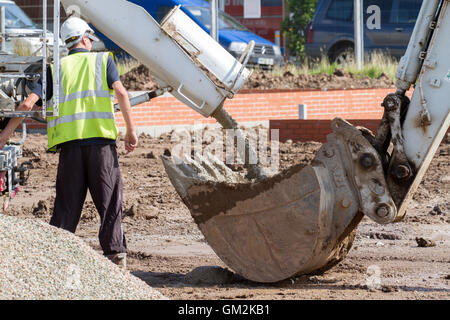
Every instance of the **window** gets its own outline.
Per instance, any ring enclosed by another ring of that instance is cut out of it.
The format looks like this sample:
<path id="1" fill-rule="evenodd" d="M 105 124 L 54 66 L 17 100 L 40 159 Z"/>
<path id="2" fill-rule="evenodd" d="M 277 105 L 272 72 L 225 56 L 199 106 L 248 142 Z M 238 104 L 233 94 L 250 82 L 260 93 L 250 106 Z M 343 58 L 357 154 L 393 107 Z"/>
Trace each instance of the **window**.
<path id="1" fill-rule="evenodd" d="M 167 14 L 173 7 L 174 6 L 159 6 L 158 9 L 157 16 L 156 20 L 161 23 L 161 22 L 163 19 Z"/>
<path id="2" fill-rule="evenodd" d="M 34 24 L 31 20 L 17 5 L 13 4 L 7 4 L 2 4 L 5 8 L 5 20 L 6 20 L 5 24 L 6 28 L 19 29 L 32 29 L 36 28 Z"/>
<path id="3" fill-rule="evenodd" d="M 209 8 L 205 7 L 187 7 L 190 13 L 208 29 L 212 28 L 211 27 L 211 13 Z M 219 29 L 230 29 L 246 31 L 247 29 L 237 21 L 233 18 L 227 14 L 219 10 L 219 15 L 218 20 L 219 18 L 218 26 L 219 24 Z"/>
<path id="4" fill-rule="evenodd" d="M 352 21 L 353 19 L 353 0 L 333 0 L 330 5 L 326 14 L 327 18 L 335 20 L 346 21 Z"/>
<path id="5" fill-rule="evenodd" d="M 282 4 L 282 0 L 261 0 L 261 6 L 280 6 L 281 8 Z"/>
<path id="6" fill-rule="evenodd" d="M 415 23 L 417 18 L 423 1 L 421 0 L 398 0 L 394 2 L 393 9 L 391 13 L 391 17 L 390 22 L 393 23 L 404 23 L 411 24 Z"/>

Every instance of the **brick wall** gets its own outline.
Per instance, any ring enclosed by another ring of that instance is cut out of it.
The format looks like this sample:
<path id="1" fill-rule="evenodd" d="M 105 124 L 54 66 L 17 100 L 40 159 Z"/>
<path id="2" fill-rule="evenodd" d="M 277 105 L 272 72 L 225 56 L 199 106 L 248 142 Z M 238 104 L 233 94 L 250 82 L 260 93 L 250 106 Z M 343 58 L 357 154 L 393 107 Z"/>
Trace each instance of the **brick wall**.
<path id="1" fill-rule="evenodd" d="M 365 90 L 295 91 L 289 91 L 281 92 L 269 91 L 254 93 L 248 91 L 237 94 L 234 99 L 226 101 L 225 108 L 235 119 L 240 124 L 264 123 L 268 126 L 269 120 L 280 119 L 299 119 L 298 104 L 306 104 L 308 119 L 332 119 L 337 116 L 347 119 L 378 119 L 382 117 L 383 110 L 381 103 L 386 95 L 395 89 L 363 89 Z M 198 124 L 216 124 L 215 119 L 203 117 L 171 96 L 167 95 L 155 99 L 150 102 L 134 107 L 133 113 L 137 127 L 141 128 L 144 133 L 148 128 L 163 127 L 170 131 L 170 127 L 187 126 Z M 123 119 L 119 111 L 116 115 L 117 124 L 120 129 L 124 127 Z M 45 128 L 33 121 L 29 123 L 29 128 Z"/>
<path id="2" fill-rule="evenodd" d="M 302 142 L 309 141 L 326 142 L 326 136 L 332 132 L 331 125 L 332 120 L 320 120 L 270 120 L 270 129 L 279 129 L 279 142 L 285 142 L 290 139 L 294 142 L 300 141 Z M 346 119 L 350 123 L 355 126 L 361 126 L 365 127 L 375 133 L 380 123 L 380 119 L 354 119 L 350 120 Z"/>
<path id="3" fill-rule="evenodd" d="M 382 117 L 383 110 L 381 103 L 387 94 L 393 92 L 393 89 L 366 89 L 362 90 L 298 91 L 274 92 L 266 91 L 261 93 L 243 92 L 236 95 L 234 99 L 225 101 L 225 109 L 240 123 L 262 121 L 268 121 L 272 119 L 299 119 L 299 104 L 306 104 L 308 119 L 331 119 L 337 116 L 349 119 L 378 119 Z M 191 125 L 195 123 L 215 123 L 215 119 L 206 119 L 171 96 L 167 96 L 154 99 L 148 103 L 135 107 L 134 112 L 139 126 L 169 125 Z M 117 117 L 119 127 L 123 125 L 123 121 L 119 113 Z"/>

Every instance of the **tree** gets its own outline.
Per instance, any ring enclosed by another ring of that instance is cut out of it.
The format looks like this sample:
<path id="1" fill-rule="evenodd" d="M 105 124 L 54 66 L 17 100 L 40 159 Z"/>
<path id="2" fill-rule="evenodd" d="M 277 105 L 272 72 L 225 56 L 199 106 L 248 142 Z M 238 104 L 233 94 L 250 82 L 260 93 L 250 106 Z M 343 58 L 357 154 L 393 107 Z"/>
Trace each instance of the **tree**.
<path id="1" fill-rule="evenodd" d="M 285 0 L 289 15 L 282 23 L 282 29 L 284 38 L 287 43 L 287 47 L 291 55 L 299 56 L 300 60 L 304 58 L 304 52 L 307 34 L 307 30 L 306 29 L 308 25 L 312 20 L 314 16 L 316 5 L 318 0 Z"/>

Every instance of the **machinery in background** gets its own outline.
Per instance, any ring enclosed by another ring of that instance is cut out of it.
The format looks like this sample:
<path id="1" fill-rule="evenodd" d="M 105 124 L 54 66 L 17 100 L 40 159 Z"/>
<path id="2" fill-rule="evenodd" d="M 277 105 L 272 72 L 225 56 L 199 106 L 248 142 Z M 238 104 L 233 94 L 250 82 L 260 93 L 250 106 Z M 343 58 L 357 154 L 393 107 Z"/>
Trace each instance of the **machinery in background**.
<path id="1" fill-rule="evenodd" d="M 21 113 L 16 111 L 16 107 L 24 100 L 30 87 L 33 83 L 39 79 L 39 73 L 42 69 L 43 58 L 34 56 L 26 57 L 0 52 L 0 130 L 5 128 L 10 118 L 15 117 L 22 117 Z M 25 120 L 22 125 L 22 132 L 23 136 L 21 140 L 17 142 L 9 141 L 7 145 L 0 151 L 0 191 L 3 201 L 3 210 L 7 209 L 9 202 L 16 194 L 20 189 L 20 185 L 25 185 L 28 176 L 27 172 L 32 164 L 26 162 L 19 165 L 19 159 L 22 155 L 22 146 L 25 142 L 27 131 Z M 42 114 L 38 111 L 28 113 L 25 117 L 39 119 Z"/>
<path id="2" fill-rule="evenodd" d="M 61 47 L 62 43 L 59 38 L 59 27 L 55 35 L 47 31 L 47 0 L 43 0 L 44 4 L 43 16 L 44 20 L 43 29 L 38 29 L 26 15 L 13 1 L 1 0 L 0 5 L 0 129 L 4 129 L 10 118 L 30 118 L 44 122 L 46 117 L 46 102 L 44 98 L 42 109 L 29 112 L 22 112 L 15 110 L 26 98 L 42 74 L 45 87 L 46 84 L 47 63 L 59 62 L 60 54 L 64 54 L 68 51 Z M 27 131 L 25 120 L 22 124 L 22 140 L 15 142 L 10 140 L 0 152 L 0 193 L 3 199 L 3 210 L 7 209 L 9 202 L 26 182 L 31 164 L 27 162 L 19 164 L 19 160 L 22 155 L 22 146 L 25 142 Z M 55 10 L 55 17 L 59 26 L 59 2 L 58 2 L 58 10 Z"/>

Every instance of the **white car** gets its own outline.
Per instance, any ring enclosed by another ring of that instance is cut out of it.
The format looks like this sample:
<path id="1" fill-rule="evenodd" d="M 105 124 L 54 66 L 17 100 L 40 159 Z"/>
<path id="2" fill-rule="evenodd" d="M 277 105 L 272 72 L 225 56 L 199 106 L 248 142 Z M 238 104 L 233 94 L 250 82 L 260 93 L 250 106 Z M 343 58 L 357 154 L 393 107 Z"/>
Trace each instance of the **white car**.
<path id="1" fill-rule="evenodd" d="M 0 7 L 5 7 L 5 29 L 7 35 L 28 34 L 26 35 L 36 34 L 36 37 L 31 36 L 16 38 L 13 37 L 9 38 L 7 37 L 3 48 L 6 53 L 13 53 L 22 56 L 42 55 L 42 42 L 39 36 L 42 34 L 42 29 L 39 29 L 20 7 L 16 5 L 14 1 L 6 0 L 0 0 Z M 53 35 L 51 32 L 47 32 L 47 41 L 51 53 L 51 49 L 53 46 Z M 64 45 L 60 39 L 60 46 Z"/>

